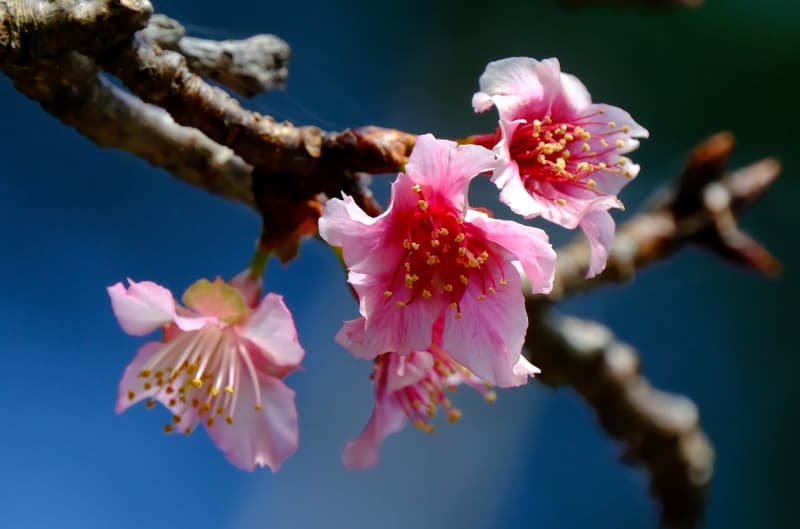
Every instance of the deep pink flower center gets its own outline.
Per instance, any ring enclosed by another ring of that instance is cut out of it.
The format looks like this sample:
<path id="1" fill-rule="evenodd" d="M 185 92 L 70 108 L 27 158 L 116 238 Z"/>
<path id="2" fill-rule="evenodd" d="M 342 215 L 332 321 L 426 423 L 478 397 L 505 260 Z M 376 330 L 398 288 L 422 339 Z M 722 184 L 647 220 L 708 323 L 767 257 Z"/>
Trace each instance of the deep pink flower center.
<path id="1" fill-rule="evenodd" d="M 411 189 L 419 195 L 418 204 L 411 215 L 404 215 L 398 229 L 404 254 L 390 282 L 390 287 L 384 293 L 385 298 L 393 298 L 398 307 L 437 296 L 444 296 L 456 311 L 455 317 L 460 318 L 460 303 L 467 290 L 477 291 L 469 285 L 478 284 L 478 300 L 484 299 L 506 284 L 501 258 L 495 245 L 488 241 L 484 232 L 479 228 L 464 221 L 462 210 L 457 208 L 447 199 L 438 195 L 427 196 L 418 184 Z"/>
<path id="2" fill-rule="evenodd" d="M 574 123 L 556 121 L 548 115 L 541 120 L 535 119 L 520 125 L 516 128 L 509 142 L 510 157 L 517 163 L 525 188 L 532 192 L 538 192 L 541 183 L 568 183 L 591 190 L 595 189 L 597 182 L 591 177 L 596 171 L 615 172 L 620 171 L 619 167 L 625 163 L 625 159 L 620 158 L 607 165 L 615 150 L 624 146 L 624 142 L 621 138 L 609 143 L 606 137 L 626 131 L 626 126 L 619 128 L 615 123 L 593 121 L 598 114 L 582 117 Z M 585 127 L 590 125 L 601 125 L 608 129 L 601 133 L 590 133 Z"/>

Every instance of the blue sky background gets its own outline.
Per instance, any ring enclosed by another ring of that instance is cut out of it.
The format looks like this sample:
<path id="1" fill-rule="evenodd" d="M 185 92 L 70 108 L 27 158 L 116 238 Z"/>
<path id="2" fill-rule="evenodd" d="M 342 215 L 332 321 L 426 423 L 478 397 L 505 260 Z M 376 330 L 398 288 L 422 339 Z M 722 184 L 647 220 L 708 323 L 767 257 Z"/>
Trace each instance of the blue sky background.
<path id="1" fill-rule="evenodd" d="M 125 336 L 113 318 L 104 287 L 126 277 L 154 280 L 179 292 L 199 277 L 230 276 L 246 265 L 260 225 L 254 212 L 194 189 L 124 153 L 101 149 L 47 115 L 1 77 L 0 102 L 5 132 L 0 147 L 0 348 L 4 362 L 0 376 L 0 527 L 78 529 L 190 527 L 196 529 L 331 528 L 366 529 L 656 527 L 656 512 L 642 474 L 616 463 L 620 448 L 602 435 L 591 412 L 569 391 L 552 391 L 537 384 L 501 393 L 492 407 L 465 390 L 456 395 L 464 419 L 429 436 L 410 428 L 387 440 L 378 469 L 348 473 L 339 465 L 340 450 L 362 427 L 371 409 L 370 365 L 351 358 L 331 340 L 342 321 L 357 313 L 332 254 L 317 241 L 307 241 L 299 258 L 286 267 L 271 262 L 266 277 L 267 289 L 284 294 L 308 353 L 305 369 L 287 380 L 298 392 L 302 448 L 277 474 L 240 472 L 228 464 L 201 430 L 188 438 L 161 433 L 167 411 L 135 408 L 118 417 L 113 410 L 118 378 L 142 340 Z M 608 288 L 566 301 L 561 310 L 602 321 L 643 352 L 644 371 L 658 386 L 693 397 L 719 455 L 706 528 L 785 527 L 795 520 L 797 461 L 794 434 L 798 398 L 796 324 L 798 252 L 796 106 L 800 10 L 788 1 L 708 0 L 704 9 L 660 16 L 642 12 L 562 11 L 554 1 L 441 4 L 356 2 L 257 3 L 166 0 L 155 8 L 181 20 L 196 35 L 227 39 L 272 31 L 294 48 L 287 91 L 259 96 L 246 105 L 281 119 L 335 129 L 371 123 L 452 137 L 491 129 L 494 116 L 473 116 L 469 102 L 486 61 L 507 56 L 560 57 L 564 70 L 580 76 L 597 100 L 625 107 L 651 132 L 651 139 L 634 155 L 644 171 L 622 196 L 632 211 L 653 190 L 671 181 L 692 143 L 721 128 L 733 131 L 739 140 L 735 165 L 773 154 L 786 164 L 783 179 L 745 220 L 745 226 L 784 260 L 785 277 L 773 282 L 730 267 L 692 248 L 641 273 L 629 286 Z M 385 199 L 389 177 L 376 179 L 375 194 Z M 473 195 L 478 203 L 491 189 L 478 186 Z M 552 230 L 555 241 L 566 241 L 565 232 Z"/>

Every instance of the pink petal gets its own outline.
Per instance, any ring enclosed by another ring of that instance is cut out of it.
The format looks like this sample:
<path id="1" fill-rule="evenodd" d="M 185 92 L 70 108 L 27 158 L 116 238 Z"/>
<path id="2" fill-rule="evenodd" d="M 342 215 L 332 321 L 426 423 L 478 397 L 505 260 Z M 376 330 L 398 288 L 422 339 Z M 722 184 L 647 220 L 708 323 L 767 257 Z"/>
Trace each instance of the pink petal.
<path id="1" fill-rule="evenodd" d="M 539 64 L 537 60 L 525 57 L 514 57 L 495 61 L 489 63 L 479 80 L 480 91 L 473 96 L 473 107 L 476 112 L 482 112 L 491 108 L 492 104 L 497 106 L 501 119 L 513 119 L 518 110 L 530 100 L 543 100 L 545 88 L 539 77 L 537 70 Z"/>
<path id="2" fill-rule="evenodd" d="M 169 290 L 153 282 L 145 281 L 137 283 L 129 279 L 130 286 L 126 289 L 123 284 L 119 282 L 107 288 L 110 297 L 114 313 L 120 325 L 127 334 L 139 336 L 146 335 L 175 319 L 175 302 Z"/>
<path id="3" fill-rule="evenodd" d="M 257 306 L 261 295 L 263 284 L 261 276 L 257 277 L 253 277 L 249 267 L 233 277 L 228 282 L 230 285 L 238 290 L 247 307 L 253 308 Z"/>
<path id="4" fill-rule="evenodd" d="M 610 208 L 623 208 L 622 204 L 616 196 L 604 194 L 566 182 L 562 183 L 558 182 L 552 183 L 546 182 L 538 185 L 538 192 L 532 194 L 532 198 L 543 207 L 541 216 L 545 219 L 568 229 L 573 229 L 577 227 L 585 215 L 594 210 L 606 210 Z M 558 202 L 550 197 L 556 197 L 564 202 Z"/>
<path id="5" fill-rule="evenodd" d="M 294 399 L 296 394 L 281 381 L 273 377 L 259 376 L 259 384 L 262 398 L 263 410 L 256 410 L 253 383 L 247 375 L 240 378 L 237 404 L 233 414 L 234 420 L 233 424 L 229 424 L 223 420 L 216 421 L 212 426 L 207 428 L 210 436 L 217 447 L 224 451 L 226 458 L 236 467 L 250 471 L 260 466 L 268 466 L 274 473 L 278 470 L 284 460 L 295 452 L 298 446 L 298 422 Z"/>
<path id="6" fill-rule="evenodd" d="M 370 217 L 357 205 L 351 196 L 344 195 L 343 199 L 335 198 L 328 201 L 319 222 L 319 234 L 331 246 L 342 248 L 344 260 L 348 267 L 377 264 L 381 264 L 376 257 L 376 251 L 379 256 L 385 237 L 385 231 L 382 227 L 382 219 L 386 218 L 388 211 L 377 218 Z"/>
<path id="7" fill-rule="evenodd" d="M 590 266 L 585 277 L 591 278 L 603 271 L 606 265 L 611 245 L 613 241 L 615 229 L 615 223 L 612 217 L 607 210 L 596 210 L 586 214 L 580 224 L 580 225 L 586 236 L 590 245 L 591 253 Z"/>
<path id="8" fill-rule="evenodd" d="M 425 351 L 414 351 L 406 355 L 401 355 L 394 353 L 389 353 L 391 356 L 388 368 L 385 390 L 389 394 L 408 386 L 415 384 L 424 378 L 433 367 L 434 362 L 433 355 Z"/>
<path id="9" fill-rule="evenodd" d="M 532 364 L 524 355 L 521 355 L 519 361 L 514 365 L 513 370 L 514 375 L 518 377 L 522 377 L 523 381 L 520 382 L 520 384 L 524 384 L 527 379 L 541 373 L 540 369 Z"/>
<path id="10" fill-rule="evenodd" d="M 586 108 L 580 115 L 593 115 L 596 122 L 598 114 L 600 115 L 600 121 L 605 122 L 613 121 L 617 125 L 617 129 L 621 133 L 633 138 L 649 138 L 649 131 L 637 123 L 628 112 L 621 108 L 612 105 L 602 104 L 594 104 Z M 622 133 L 622 129 L 627 126 L 630 130 L 626 133 Z"/>
<path id="11" fill-rule="evenodd" d="M 304 356 L 304 350 L 299 343 L 296 328 L 292 316 L 280 295 L 269 293 L 261 302 L 243 326 L 238 329 L 239 334 L 249 340 L 259 348 L 261 353 L 274 363 L 281 366 L 299 366 Z"/>
<path id="12" fill-rule="evenodd" d="M 519 274 L 511 264 L 505 263 L 504 272 L 508 285 L 497 289 L 496 293 L 488 296 L 480 302 L 477 298 L 479 293 L 477 285 L 468 289 L 460 303 L 462 315 L 460 319 L 455 319 L 452 313 L 445 314 L 442 348 L 479 378 L 491 384 L 501 387 L 509 387 L 522 384 L 526 381 L 514 373 L 514 367 L 519 360 L 528 321 L 523 298 Z"/>
<path id="13" fill-rule="evenodd" d="M 372 467 L 377 463 L 380 445 L 386 437 L 401 430 L 406 421 L 406 415 L 395 399 L 389 396 L 377 402 L 370 418 L 364 429 L 358 437 L 347 444 L 343 452 L 342 460 L 345 467 L 349 469 L 364 469 Z"/>
<path id="14" fill-rule="evenodd" d="M 153 341 L 142 345 L 138 350 L 134 358 L 126 368 L 120 381 L 118 389 L 118 395 L 115 410 L 117 414 L 120 414 L 130 407 L 145 399 L 153 397 L 159 392 L 159 388 L 154 386 L 148 390 L 144 390 L 143 385 L 143 379 L 138 376 L 149 359 L 162 348 L 166 345 L 164 343 Z M 133 398 L 130 398 L 129 392 L 133 391 Z"/>
<path id="15" fill-rule="evenodd" d="M 169 394 L 166 387 L 159 387 L 154 384 L 148 390 L 144 390 L 144 385 L 148 380 L 139 376 L 143 369 L 154 354 L 169 346 L 169 343 L 155 342 L 148 342 L 138 350 L 133 360 L 126 368 L 119 385 L 118 396 L 115 409 L 116 413 L 120 414 L 130 407 L 146 399 L 154 399 L 170 410 L 172 416 L 180 416 L 180 421 L 171 423 L 176 430 L 182 432 L 193 429 L 197 421 L 197 411 L 187 404 L 179 402 L 175 392 Z M 184 387 L 185 383 L 185 375 L 176 379 L 170 386 L 174 388 Z M 187 343 L 191 341 L 191 335 L 184 334 L 181 339 Z"/>
<path id="16" fill-rule="evenodd" d="M 467 215 L 467 221 L 481 228 L 489 240 L 499 245 L 512 254 L 518 260 L 530 283 L 533 293 L 548 293 L 552 289 L 555 266 L 556 254 L 549 242 L 547 234 L 542 230 L 511 221 L 493 219 L 481 212 L 470 210 Z"/>
<path id="17" fill-rule="evenodd" d="M 190 315 L 186 316 L 178 314 L 174 319 L 175 324 L 181 331 L 188 332 L 201 329 L 203 327 L 208 324 L 219 325 L 219 321 L 216 317 L 210 316 L 198 316 Z"/>
<path id="18" fill-rule="evenodd" d="M 591 105 L 591 97 L 585 86 L 576 76 L 569 74 L 561 73 L 560 78 L 561 90 L 559 102 L 565 106 L 565 115 L 573 116 L 582 111 Z"/>
<path id="19" fill-rule="evenodd" d="M 383 352 L 364 347 L 363 344 L 365 332 L 365 318 L 361 317 L 353 320 L 346 321 L 335 337 L 335 341 L 344 347 L 357 358 L 371 360 Z"/>
<path id="20" fill-rule="evenodd" d="M 406 165 L 405 172 L 412 182 L 421 185 L 426 192 L 438 193 L 444 196 L 457 207 L 465 207 L 467 187 L 472 178 L 483 172 L 491 170 L 495 163 L 495 155 L 484 147 L 477 145 L 458 145 L 452 141 L 436 139 L 432 134 L 418 136 L 413 150 Z M 405 186 L 402 172 L 398 177 L 396 185 Z"/>
<path id="21" fill-rule="evenodd" d="M 447 304 L 446 300 L 438 296 L 426 300 L 419 299 L 401 308 L 396 306 L 396 298 L 385 299 L 383 293 L 387 286 L 380 280 L 378 288 L 372 278 L 359 276 L 351 271 L 351 283 L 359 294 L 361 301 L 361 314 L 366 317 L 364 336 L 360 346 L 362 353 L 357 355 L 361 357 L 368 352 L 373 356 L 388 351 L 406 354 L 413 350 L 425 350 L 432 342 L 433 326 Z M 398 286 L 396 290 L 401 293 L 403 287 Z"/>

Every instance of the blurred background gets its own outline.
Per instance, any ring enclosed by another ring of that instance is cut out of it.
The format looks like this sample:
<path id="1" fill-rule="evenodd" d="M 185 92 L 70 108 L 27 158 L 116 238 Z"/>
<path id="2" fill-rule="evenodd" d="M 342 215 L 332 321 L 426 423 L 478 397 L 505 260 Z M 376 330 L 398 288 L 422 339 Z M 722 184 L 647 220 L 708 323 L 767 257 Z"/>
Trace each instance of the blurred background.
<path id="1" fill-rule="evenodd" d="M 0 77 L 0 108 L 4 124 L 0 186 L 0 348 L 3 360 L 0 390 L 0 527 L 78 529 L 190 527 L 197 529 L 237 529 L 339 527 L 351 529 L 638 528 L 657 527 L 657 512 L 641 473 L 618 464 L 619 447 L 604 437 L 591 413 L 570 391 L 552 391 L 538 384 L 501 392 L 494 406 L 463 390 L 454 397 L 465 417 L 455 425 L 442 424 L 432 436 L 410 428 L 386 441 L 376 470 L 349 473 L 340 466 L 340 450 L 365 424 L 373 402 L 368 363 L 355 360 L 331 340 L 342 321 L 358 312 L 332 254 L 317 241 L 307 241 L 299 258 L 288 266 L 270 263 L 265 286 L 286 296 L 307 352 L 305 369 L 286 380 L 297 392 L 302 446 L 277 474 L 238 472 L 199 430 L 189 438 L 163 435 L 161 427 L 168 412 L 137 407 L 117 418 L 113 409 L 119 376 L 142 340 L 126 336 L 114 320 L 104 287 L 127 277 L 155 280 L 179 293 L 198 277 L 231 276 L 246 265 L 260 226 L 256 213 L 188 186 L 126 153 L 102 150 L 16 92 L 6 77 Z M 581 77 L 596 101 L 622 106 L 652 133 L 634 157 L 644 170 L 622 196 L 630 213 L 655 189 L 673 180 L 692 144 L 723 128 L 737 136 L 734 167 L 772 154 L 784 161 L 784 174 L 770 194 L 744 218 L 744 225 L 785 263 L 784 277 L 769 281 L 693 249 L 641 272 L 632 284 L 607 288 L 563 302 L 562 311 L 600 320 L 642 351 L 645 374 L 658 386 L 694 399 L 718 456 L 705 528 L 787 527 L 796 521 L 798 460 L 795 435 L 799 389 L 796 327 L 798 287 L 797 142 L 796 72 L 800 66 L 800 5 L 784 0 L 708 0 L 703 8 L 669 13 L 561 9 L 555 0 L 452 3 L 449 7 L 421 2 L 251 2 L 244 0 L 155 0 L 156 9 L 182 21 L 193 35 L 224 39 L 271 31 L 290 42 L 293 52 L 287 90 L 256 97 L 247 106 L 282 119 L 334 129 L 369 123 L 451 137 L 492 130 L 496 115 L 473 116 L 469 101 L 487 61 L 508 56 L 559 57 L 564 70 Z M 476 186 L 472 202 L 487 203 L 491 188 Z M 389 177 L 375 180 L 376 196 L 386 199 Z M 551 228 L 556 243 L 572 235 Z"/>

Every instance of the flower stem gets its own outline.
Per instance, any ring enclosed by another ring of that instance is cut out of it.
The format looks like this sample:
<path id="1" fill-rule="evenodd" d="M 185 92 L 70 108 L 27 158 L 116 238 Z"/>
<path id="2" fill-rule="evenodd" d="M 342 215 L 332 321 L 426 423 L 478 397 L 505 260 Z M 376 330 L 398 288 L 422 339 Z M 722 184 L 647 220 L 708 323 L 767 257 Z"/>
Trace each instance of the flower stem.
<path id="1" fill-rule="evenodd" d="M 262 277 L 265 271 L 271 252 L 263 249 L 259 246 L 257 246 L 249 264 L 250 276 L 254 279 Z"/>

